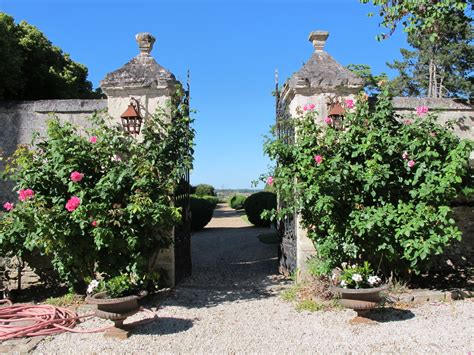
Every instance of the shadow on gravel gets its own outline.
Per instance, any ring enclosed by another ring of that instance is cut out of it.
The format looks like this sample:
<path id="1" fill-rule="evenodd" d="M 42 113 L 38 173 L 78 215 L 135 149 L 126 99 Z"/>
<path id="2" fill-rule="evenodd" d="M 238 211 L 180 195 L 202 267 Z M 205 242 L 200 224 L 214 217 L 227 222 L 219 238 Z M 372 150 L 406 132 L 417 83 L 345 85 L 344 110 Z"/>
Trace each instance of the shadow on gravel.
<path id="1" fill-rule="evenodd" d="M 183 332 L 189 329 L 193 326 L 193 320 L 188 319 L 165 317 L 158 317 L 157 320 L 149 324 L 132 329 L 133 334 L 154 335 L 162 335 L 173 334 Z"/>
<path id="2" fill-rule="evenodd" d="M 404 321 L 415 317 L 414 313 L 409 310 L 399 309 L 391 307 L 385 308 L 379 308 L 369 311 L 365 316 L 365 317 L 380 323 L 400 321 Z"/>

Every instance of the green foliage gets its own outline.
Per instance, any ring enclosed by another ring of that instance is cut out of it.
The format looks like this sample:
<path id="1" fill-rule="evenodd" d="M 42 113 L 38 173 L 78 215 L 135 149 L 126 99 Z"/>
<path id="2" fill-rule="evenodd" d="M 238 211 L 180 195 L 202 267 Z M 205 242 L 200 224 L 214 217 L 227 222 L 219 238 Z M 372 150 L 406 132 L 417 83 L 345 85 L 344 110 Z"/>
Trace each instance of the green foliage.
<path id="1" fill-rule="evenodd" d="M 262 213 L 265 211 L 270 211 L 276 208 L 276 196 L 274 193 L 263 191 L 252 194 L 245 201 L 244 206 L 246 214 L 249 220 L 253 225 L 265 227 L 270 225 L 271 221 L 265 217 L 262 218 Z"/>
<path id="2" fill-rule="evenodd" d="M 196 186 L 193 193 L 199 196 L 216 196 L 216 193 L 214 188 L 212 185 L 204 184 L 200 184 Z"/>
<path id="3" fill-rule="evenodd" d="M 143 283 L 138 280 L 134 280 L 127 274 L 123 274 L 110 278 L 107 280 L 101 280 L 96 292 L 105 291 L 107 295 L 107 297 L 112 298 L 121 297 L 138 294 L 144 287 Z"/>
<path id="4" fill-rule="evenodd" d="M 315 112 L 307 112 L 297 119 L 280 122 L 280 128 L 286 130 L 290 128 L 298 132 L 295 144 L 288 145 L 274 128 L 274 136 L 267 141 L 265 148 L 268 155 L 278 163 L 272 175 L 283 207 L 271 214 L 271 218 L 283 218 L 300 212 L 302 224 L 315 244 L 320 273 L 328 272 L 345 261 L 353 263 L 368 261 L 374 265 L 380 265 L 382 271 L 388 274 L 392 271 L 403 276 L 408 272 L 419 272 L 428 268 L 431 256 L 440 254 L 453 240 L 459 240 L 462 236 L 452 217 L 451 202 L 457 195 L 467 171 L 469 154 L 473 147 L 472 141 L 461 140 L 453 134 L 451 130 L 436 123 L 436 116 L 430 113 L 420 116 L 410 115 L 409 121 L 397 119 L 392 109 L 385 85 L 373 112 L 369 111 L 368 103 L 363 94 L 359 97 L 355 108 L 347 112 L 341 128 L 325 124 L 315 124 Z M 315 160 L 315 155 L 320 155 L 322 160 L 319 165 Z"/>
<path id="5" fill-rule="evenodd" d="M 296 300 L 299 292 L 299 286 L 298 284 L 294 284 L 289 288 L 285 289 L 281 294 L 281 298 L 285 301 L 290 302 L 292 302 Z"/>
<path id="6" fill-rule="evenodd" d="M 213 207 L 213 210 L 216 207 L 219 202 L 219 198 L 215 196 L 209 195 L 194 195 L 199 198 L 204 199 L 211 203 Z"/>
<path id="7" fill-rule="evenodd" d="M 88 70 L 84 65 L 74 62 L 69 56 L 60 49 L 52 44 L 37 28 L 25 22 L 15 24 L 12 17 L 4 13 L 0 13 L 0 54 L 0 99 L 7 100 L 20 100 L 82 98 L 95 98 L 101 96 L 99 92 L 93 92 L 91 82 L 87 80 Z"/>
<path id="8" fill-rule="evenodd" d="M 371 67 L 367 65 L 361 64 L 349 64 L 346 68 L 353 72 L 364 80 L 364 89 L 367 94 L 371 96 L 374 95 L 379 94 L 380 92 L 379 82 L 383 81 L 387 81 L 388 79 L 387 75 L 384 72 L 379 75 L 373 75 L 371 71 Z"/>
<path id="9" fill-rule="evenodd" d="M 236 210 L 240 210 L 244 208 L 245 199 L 246 201 L 247 197 L 244 195 L 234 195 L 230 198 L 229 203 L 230 207 Z"/>
<path id="10" fill-rule="evenodd" d="M 46 299 L 45 303 L 51 305 L 59 307 L 68 307 L 73 305 L 82 303 L 84 299 L 83 298 L 82 296 L 74 294 L 75 293 L 67 293 L 66 295 L 59 297 L 51 297 L 47 299 Z"/>
<path id="11" fill-rule="evenodd" d="M 396 29 L 397 25 L 401 23 L 404 29 L 408 33 L 423 32 L 433 42 L 439 39 L 439 24 L 448 24 L 450 19 L 450 14 L 454 11 L 464 11 L 473 5 L 472 0 L 371 0 L 359 0 L 364 4 L 371 3 L 378 8 L 378 15 L 382 18 L 381 25 L 389 29 L 389 34 L 382 34 L 377 37 L 379 40 L 388 38 Z M 368 14 L 373 17 L 373 12 Z"/>
<path id="12" fill-rule="evenodd" d="M 425 32 L 413 32 L 408 35 L 408 42 L 414 50 L 401 49 L 402 59 L 387 64 L 390 68 L 398 70 L 399 74 L 391 83 L 395 95 L 412 96 L 423 95 L 429 97 L 461 97 L 468 98 L 474 91 L 474 79 L 472 75 L 472 69 L 474 65 L 474 48 L 472 44 L 473 37 L 472 24 L 472 19 L 465 15 L 463 11 L 455 9 L 445 15 L 447 22 L 441 22 L 437 24 L 438 39 L 432 42 Z"/>
<path id="13" fill-rule="evenodd" d="M 313 300 L 307 299 L 297 302 L 296 309 L 299 312 L 305 311 L 310 312 L 314 312 L 323 310 L 325 307 L 324 305 L 317 302 Z"/>
<path id="14" fill-rule="evenodd" d="M 202 229 L 209 223 L 213 216 L 214 204 L 206 199 L 200 196 L 192 195 L 190 199 L 191 219 L 191 227 L 193 231 L 198 231 Z"/>
<path id="15" fill-rule="evenodd" d="M 46 139 L 37 137 L 32 147 L 21 146 L 9 160 L 4 176 L 16 182 L 16 190 L 29 189 L 34 190 L 34 196 L 18 202 L 14 209 L 0 217 L 0 251 L 2 255 L 16 255 L 21 258 L 25 253 L 32 252 L 49 255 L 55 268 L 64 282 L 82 292 L 88 279 L 93 279 L 97 275 L 106 280 L 122 274 L 134 274 L 141 280 L 154 282 L 152 272 L 157 253 L 171 244 L 171 228 L 180 221 L 181 210 L 172 204 L 172 195 L 185 171 L 191 167 L 193 130 L 189 128 L 190 121 L 180 91 L 171 103 L 169 110 L 163 111 L 146 120 L 143 129 L 143 143 L 123 134 L 121 127 L 112 125 L 100 115 L 91 116 L 91 128 L 81 129 L 53 118 L 48 122 Z M 66 204 L 75 195 L 81 203 L 70 211 L 66 209 Z M 83 174 L 81 180 L 74 182 L 71 175 L 74 171 Z M 91 137 L 97 138 L 95 143 L 90 141 Z"/>

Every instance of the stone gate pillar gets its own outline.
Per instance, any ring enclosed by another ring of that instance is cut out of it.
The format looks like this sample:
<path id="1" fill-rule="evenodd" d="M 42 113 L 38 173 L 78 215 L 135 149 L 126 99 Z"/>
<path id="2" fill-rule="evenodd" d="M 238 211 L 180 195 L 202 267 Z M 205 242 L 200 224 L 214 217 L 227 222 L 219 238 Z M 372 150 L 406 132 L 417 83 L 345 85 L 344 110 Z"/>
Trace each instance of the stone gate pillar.
<path id="1" fill-rule="evenodd" d="M 136 38 L 139 48 L 139 54 L 122 67 L 112 72 L 107 74 L 100 84 L 100 87 L 107 96 L 108 114 L 121 125 L 121 115 L 127 108 L 132 98 L 136 99 L 139 103 L 141 116 L 146 120 L 160 108 L 166 109 L 166 103 L 174 93 L 176 86 L 178 82 L 173 74 L 157 63 L 155 59 L 150 54 L 153 48 L 155 41 L 155 37 L 148 33 L 137 33 Z M 168 272 L 169 287 L 174 286 L 175 280 L 175 259 L 174 248 L 173 245 L 167 249 L 160 252 L 155 267 L 164 269 Z M 174 240 L 174 231 L 172 231 L 173 238 Z"/>
<path id="2" fill-rule="evenodd" d="M 302 109 L 305 105 L 314 104 L 318 114 L 315 124 L 320 124 L 329 114 L 342 110 L 346 99 L 355 100 L 355 96 L 363 88 L 363 80 L 337 62 L 330 54 L 323 50 L 329 33 L 325 31 L 315 31 L 310 33 L 309 38 L 315 49 L 313 54 L 300 70 L 294 73 L 284 84 L 280 97 L 280 106 L 284 110 L 283 114 L 294 117 L 298 115 L 297 111 Z M 287 270 L 287 272 L 297 271 L 297 280 L 304 279 L 307 274 L 307 259 L 315 255 L 316 251 L 313 243 L 307 236 L 306 230 L 301 225 L 301 216 L 297 215 L 295 221 L 296 243 L 291 247 L 296 249 L 296 270 Z M 282 246 L 283 258 L 286 251 Z"/>

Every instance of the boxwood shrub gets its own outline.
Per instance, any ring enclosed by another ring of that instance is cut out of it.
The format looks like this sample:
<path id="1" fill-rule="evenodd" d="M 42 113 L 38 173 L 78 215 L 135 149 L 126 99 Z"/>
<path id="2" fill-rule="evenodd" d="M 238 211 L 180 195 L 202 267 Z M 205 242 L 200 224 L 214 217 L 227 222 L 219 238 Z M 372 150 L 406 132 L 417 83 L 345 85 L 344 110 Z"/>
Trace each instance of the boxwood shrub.
<path id="1" fill-rule="evenodd" d="M 243 195 L 234 195 L 229 199 L 229 203 L 230 207 L 236 210 L 240 210 L 244 208 L 244 204 L 247 197 Z"/>
<path id="2" fill-rule="evenodd" d="M 261 218 L 262 212 L 276 209 L 277 205 L 276 198 L 276 194 L 269 192 L 265 191 L 261 191 L 253 194 L 248 197 L 245 201 L 244 205 L 245 211 L 250 222 L 256 226 L 260 226 L 265 227 L 270 225 L 271 223 L 270 219 L 266 219 Z"/>

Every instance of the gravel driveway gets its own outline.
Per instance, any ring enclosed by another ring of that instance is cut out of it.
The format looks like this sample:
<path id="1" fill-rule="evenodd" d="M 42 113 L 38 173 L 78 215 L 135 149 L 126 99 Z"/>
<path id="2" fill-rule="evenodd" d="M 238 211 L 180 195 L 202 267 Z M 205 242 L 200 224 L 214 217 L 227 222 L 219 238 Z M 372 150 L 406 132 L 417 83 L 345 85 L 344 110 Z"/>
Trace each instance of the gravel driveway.
<path id="1" fill-rule="evenodd" d="M 474 351 L 474 301 L 468 300 L 451 303 L 430 303 L 408 310 L 387 309 L 377 313 L 380 322 L 375 325 L 349 325 L 348 321 L 355 315 L 349 310 L 317 312 L 313 313 L 297 312 L 292 304 L 282 301 L 278 294 L 287 284 L 277 274 L 277 246 L 260 243 L 256 235 L 269 230 L 248 226 L 239 215 L 225 207 L 219 206 L 212 221 L 204 231 L 197 233 L 192 237 L 193 275 L 182 283 L 171 293 L 161 299 L 157 298 L 159 321 L 137 328 L 130 338 L 124 341 L 105 339 L 102 334 L 63 334 L 43 340 L 33 352 L 40 353 L 231 353 L 239 352 L 278 353 L 339 353 L 343 352 L 364 353 L 382 352 L 467 354 Z M 92 328 L 105 324 L 102 320 L 94 319 L 81 324 L 79 328 Z M 142 317 L 139 313 L 130 320 Z"/>

